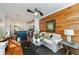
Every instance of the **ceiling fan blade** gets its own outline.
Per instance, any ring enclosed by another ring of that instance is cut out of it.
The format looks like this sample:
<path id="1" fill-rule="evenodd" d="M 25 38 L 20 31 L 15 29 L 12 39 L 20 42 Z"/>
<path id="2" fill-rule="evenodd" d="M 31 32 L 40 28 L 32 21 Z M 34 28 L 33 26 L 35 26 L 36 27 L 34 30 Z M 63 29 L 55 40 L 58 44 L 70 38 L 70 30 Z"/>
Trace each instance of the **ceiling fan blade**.
<path id="1" fill-rule="evenodd" d="M 43 15 L 43 13 L 37 9 L 35 7 L 35 11 L 39 12 L 42 17 Z"/>
<path id="2" fill-rule="evenodd" d="M 28 12 L 35 13 L 29 9 L 27 9 Z"/>

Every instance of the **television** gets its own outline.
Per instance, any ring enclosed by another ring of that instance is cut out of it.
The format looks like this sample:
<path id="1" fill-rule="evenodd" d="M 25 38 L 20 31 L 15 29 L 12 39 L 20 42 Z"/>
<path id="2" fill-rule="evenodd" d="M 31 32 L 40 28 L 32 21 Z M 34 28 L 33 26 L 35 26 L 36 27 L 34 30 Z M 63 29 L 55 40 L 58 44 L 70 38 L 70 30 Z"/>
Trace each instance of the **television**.
<path id="1" fill-rule="evenodd" d="M 54 20 L 50 21 L 47 21 L 46 24 L 46 31 L 49 32 L 55 32 L 55 28 L 56 24 L 55 25 L 56 21 Z"/>

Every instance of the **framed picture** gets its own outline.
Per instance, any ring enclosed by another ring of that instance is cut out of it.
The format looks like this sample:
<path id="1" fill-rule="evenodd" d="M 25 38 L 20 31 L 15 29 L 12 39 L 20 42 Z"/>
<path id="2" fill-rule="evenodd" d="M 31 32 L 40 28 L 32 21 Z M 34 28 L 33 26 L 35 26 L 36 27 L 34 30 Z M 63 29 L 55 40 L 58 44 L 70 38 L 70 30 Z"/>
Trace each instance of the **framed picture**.
<path id="1" fill-rule="evenodd" d="M 55 20 L 51 20 L 53 21 L 48 21 L 46 24 L 46 31 L 49 32 L 55 32 L 55 28 L 56 24 L 55 25 Z"/>

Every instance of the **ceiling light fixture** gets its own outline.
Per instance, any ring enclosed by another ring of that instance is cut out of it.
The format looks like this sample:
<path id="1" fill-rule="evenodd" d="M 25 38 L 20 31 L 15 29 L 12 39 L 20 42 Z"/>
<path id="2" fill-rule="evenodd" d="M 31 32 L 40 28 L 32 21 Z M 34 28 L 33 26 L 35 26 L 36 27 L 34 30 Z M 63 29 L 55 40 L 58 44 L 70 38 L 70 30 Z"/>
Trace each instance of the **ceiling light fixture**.
<path id="1" fill-rule="evenodd" d="M 28 12 L 33 13 L 36 15 L 38 15 L 36 13 L 38 12 L 42 17 L 43 15 L 43 13 L 36 8 L 35 7 L 35 11 L 33 11 L 29 9 L 27 9 Z"/>
<path id="2" fill-rule="evenodd" d="M 34 15 L 38 15 L 36 11 L 34 14 Z"/>

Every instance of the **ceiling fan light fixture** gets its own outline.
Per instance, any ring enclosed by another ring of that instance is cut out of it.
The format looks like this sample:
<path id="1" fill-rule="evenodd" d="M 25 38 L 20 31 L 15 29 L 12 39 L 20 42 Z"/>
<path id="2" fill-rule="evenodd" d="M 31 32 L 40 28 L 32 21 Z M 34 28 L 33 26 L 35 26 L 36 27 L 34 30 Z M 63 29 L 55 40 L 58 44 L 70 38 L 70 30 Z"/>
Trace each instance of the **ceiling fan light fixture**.
<path id="1" fill-rule="evenodd" d="M 34 15 L 38 15 L 36 11 L 34 14 Z"/>
<path id="2" fill-rule="evenodd" d="M 28 12 L 30 12 L 30 13 L 34 13 L 34 15 L 38 15 L 38 13 L 42 16 L 43 16 L 43 13 L 37 9 L 35 8 L 35 11 L 31 11 L 30 9 L 27 9 Z M 39 12 L 37 13 L 37 12 Z"/>

